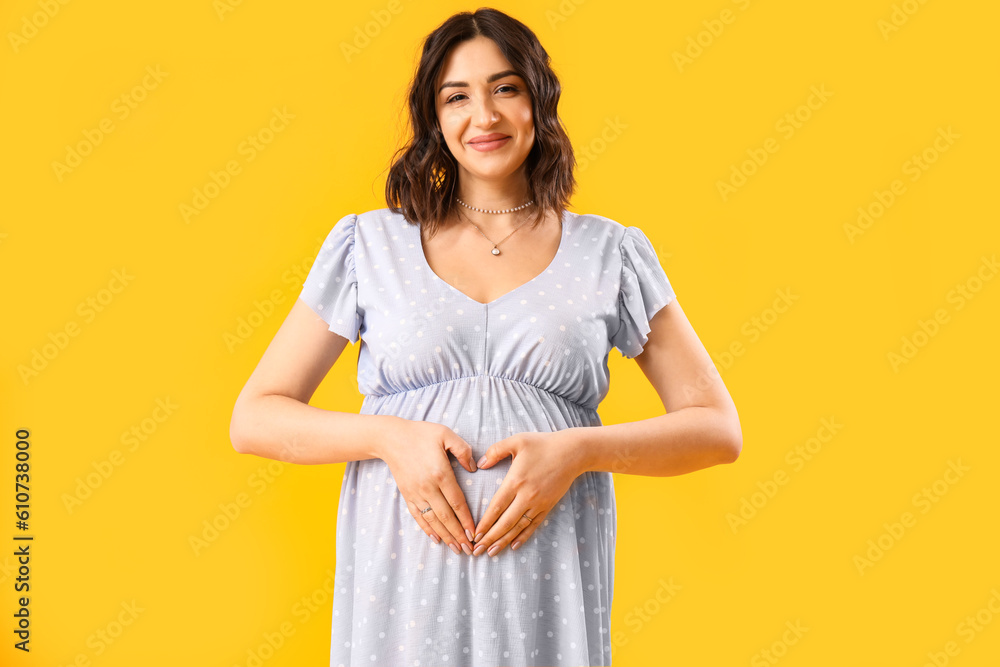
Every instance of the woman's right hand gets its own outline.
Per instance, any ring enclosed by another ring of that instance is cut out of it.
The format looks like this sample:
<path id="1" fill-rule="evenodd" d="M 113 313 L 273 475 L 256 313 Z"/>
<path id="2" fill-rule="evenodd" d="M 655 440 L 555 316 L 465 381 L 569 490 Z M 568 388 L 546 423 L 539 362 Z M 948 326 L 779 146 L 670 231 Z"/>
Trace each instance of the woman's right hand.
<path id="1" fill-rule="evenodd" d="M 385 461 L 412 516 L 428 536 L 438 542 L 443 538 L 457 555 L 460 549 L 472 556 L 472 539 L 475 526 L 464 495 L 456 479 L 448 454 L 449 451 L 467 471 L 474 473 L 477 469 L 470 445 L 447 426 L 432 422 L 401 419 L 398 428 L 387 433 L 387 440 L 380 448 L 380 458 Z M 420 514 L 428 506 L 433 510 Z"/>

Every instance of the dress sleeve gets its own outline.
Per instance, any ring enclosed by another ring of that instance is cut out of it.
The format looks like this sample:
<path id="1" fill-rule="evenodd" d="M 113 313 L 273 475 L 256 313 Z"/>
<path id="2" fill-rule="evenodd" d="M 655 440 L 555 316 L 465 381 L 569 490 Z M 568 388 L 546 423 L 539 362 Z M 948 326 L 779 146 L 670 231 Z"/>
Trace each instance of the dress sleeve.
<path id="1" fill-rule="evenodd" d="M 358 311 L 358 291 L 354 255 L 355 234 L 357 214 L 348 214 L 338 221 L 329 233 L 316 257 L 305 281 L 299 297 L 322 319 L 328 324 L 329 330 L 356 344 L 362 319 Z"/>
<path id="2" fill-rule="evenodd" d="M 659 261 L 651 242 L 639 227 L 629 226 L 625 228 L 620 247 L 622 262 L 618 309 L 619 326 L 610 339 L 613 346 L 620 350 L 624 357 L 633 358 L 642 352 L 651 328 L 649 322 L 655 313 L 675 299 L 675 293 Z"/>

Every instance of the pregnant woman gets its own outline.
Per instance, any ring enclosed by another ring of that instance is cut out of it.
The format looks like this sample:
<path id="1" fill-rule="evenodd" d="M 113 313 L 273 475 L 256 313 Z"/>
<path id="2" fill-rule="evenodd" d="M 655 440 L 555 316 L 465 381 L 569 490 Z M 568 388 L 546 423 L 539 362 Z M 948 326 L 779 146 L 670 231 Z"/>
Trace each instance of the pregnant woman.
<path id="1" fill-rule="evenodd" d="M 346 463 L 338 511 L 330 664 L 395 666 L 610 665 L 611 616 L 617 514 L 612 473 L 673 476 L 736 460 L 743 442 L 735 406 L 683 311 L 647 237 L 641 230 L 599 215 L 570 213 L 565 205 L 574 187 L 572 147 L 557 115 L 560 85 L 537 38 L 526 26 L 499 11 L 484 9 L 454 15 L 427 37 L 408 98 L 413 139 L 393 163 L 386 187 L 387 208 L 343 215 L 330 230 L 297 300 L 238 398 L 230 431 L 236 451 L 301 464 Z M 611 347 L 636 361 L 663 401 L 667 414 L 632 423 L 603 426 L 596 410 L 609 389 L 608 357 Z M 360 339 L 357 378 L 364 400 L 359 415 L 310 407 L 311 396 L 346 347 Z"/>

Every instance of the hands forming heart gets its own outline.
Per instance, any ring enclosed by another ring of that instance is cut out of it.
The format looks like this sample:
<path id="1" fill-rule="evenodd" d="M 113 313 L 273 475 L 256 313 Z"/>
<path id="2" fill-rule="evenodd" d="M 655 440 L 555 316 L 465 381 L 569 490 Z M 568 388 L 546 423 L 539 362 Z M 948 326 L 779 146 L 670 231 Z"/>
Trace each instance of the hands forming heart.
<path id="1" fill-rule="evenodd" d="M 510 455 L 513 461 L 500 487 L 492 498 L 475 531 L 475 556 L 485 552 L 492 557 L 509 544 L 514 551 L 525 542 L 543 522 L 550 509 L 565 495 L 576 478 L 583 473 L 582 454 L 572 429 L 552 432 L 527 432 L 519 433 L 494 443 L 477 463 L 477 467 L 485 469 Z"/>

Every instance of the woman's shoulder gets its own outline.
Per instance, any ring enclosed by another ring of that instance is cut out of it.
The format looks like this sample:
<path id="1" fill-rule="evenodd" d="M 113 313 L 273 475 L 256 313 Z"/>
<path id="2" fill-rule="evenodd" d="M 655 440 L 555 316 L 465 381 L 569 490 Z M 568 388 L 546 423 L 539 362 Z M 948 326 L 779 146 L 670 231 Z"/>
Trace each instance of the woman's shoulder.
<path id="1" fill-rule="evenodd" d="M 402 253 L 413 253 L 415 248 L 420 248 L 415 244 L 419 228 L 408 221 L 404 214 L 393 212 L 389 207 L 381 208 L 343 214 L 335 226 L 335 230 L 341 228 L 341 237 L 350 237 L 352 243 L 358 247 L 357 259 L 368 257 L 372 261 L 377 263 L 378 259 L 390 255 L 398 256 Z"/>
<path id="2" fill-rule="evenodd" d="M 620 243 L 623 239 L 628 226 L 611 217 L 595 213 L 570 213 L 570 217 L 578 228 L 603 235 L 611 240 Z"/>
<path id="3" fill-rule="evenodd" d="M 372 239 L 380 232 L 389 231 L 385 228 L 405 224 L 405 218 L 400 214 L 393 213 L 388 207 L 360 212 L 351 212 L 341 213 L 333 224 L 329 233 L 333 238 L 354 239 L 360 235 Z"/>
<path id="4" fill-rule="evenodd" d="M 595 224 L 603 228 L 619 230 L 624 228 L 625 225 L 610 217 L 594 213 L 572 213 L 569 215 L 573 216 L 589 225 Z"/>
<path id="5" fill-rule="evenodd" d="M 391 219 L 403 219 L 402 213 L 394 213 L 389 207 L 382 207 L 384 208 L 373 209 L 357 214 L 359 218 L 364 220 Z"/>
<path id="6" fill-rule="evenodd" d="M 413 228 L 417 226 L 408 221 L 402 212 L 393 212 L 388 206 L 356 213 L 351 213 L 344 216 L 348 220 L 354 234 L 365 238 L 369 240 L 390 238 L 395 234 L 406 228 Z"/>
<path id="7" fill-rule="evenodd" d="M 403 221 L 406 219 L 400 214 L 394 213 L 388 208 L 382 208 L 359 212 L 342 212 L 338 217 L 335 225 L 354 226 L 364 226 L 368 224 L 385 221 L 396 220 Z"/>

